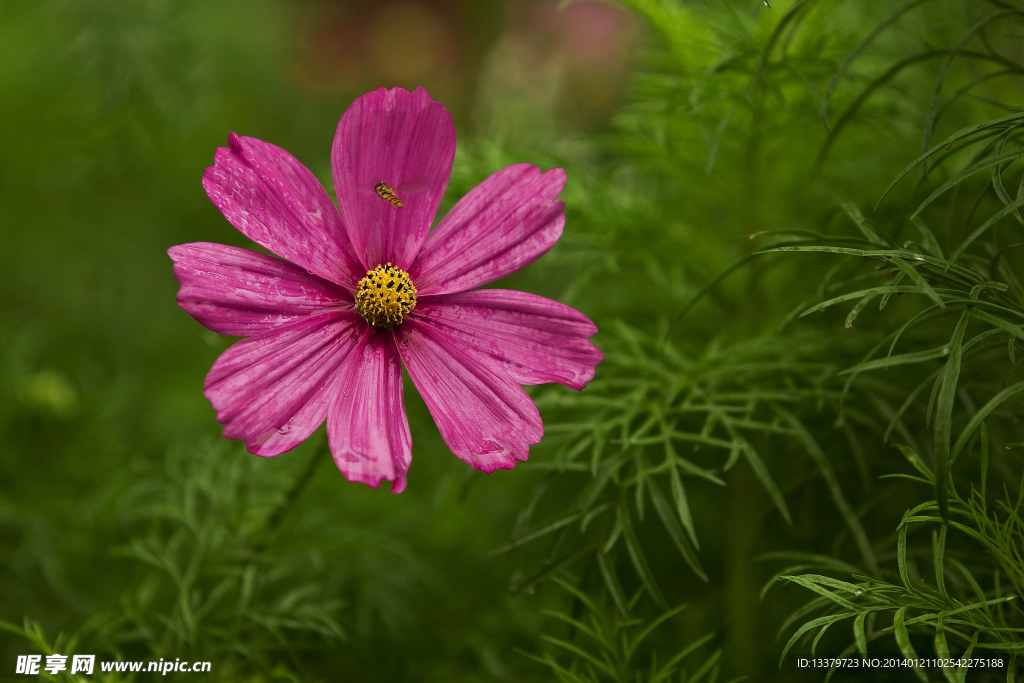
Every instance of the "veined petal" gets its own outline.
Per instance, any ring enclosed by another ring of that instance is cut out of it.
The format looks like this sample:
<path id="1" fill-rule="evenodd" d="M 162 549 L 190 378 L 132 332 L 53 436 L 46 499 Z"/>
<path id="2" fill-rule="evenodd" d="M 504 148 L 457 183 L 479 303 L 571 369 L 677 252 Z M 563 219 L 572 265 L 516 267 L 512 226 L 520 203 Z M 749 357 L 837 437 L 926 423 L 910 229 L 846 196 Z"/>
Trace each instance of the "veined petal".
<path id="1" fill-rule="evenodd" d="M 408 319 L 395 330 L 395 337 L 403 362 L 435 421 L 445 442 L 454 454 L 477 469 L 490 473 L 497 469 L 512 469 L 517 461 L 526 461 L 530 445 L 539 443 L 543 435 L 543 427 L 538 410 L 530 398 L 514 380 L 501 372 L 502 367 L 470 349 L 458 339 L 428 321 Z"/>
<path id="2" fill-rule="evenodd" d="M 355 256 L 340 214 L 322 186 L 313 174 L 287 152 L 271 144 L 231 133 L 228 148 L 217 148 L 214 166 L 205 169 L 203 185 L 212 201 L 234 227 L 261 246 L 321 277 L 353 289 L 366 271 Z"/>
<path id="3" fill-rule="evenodd" d="M 519 291 L 487 289 L 449 295 L 420 297 L 416 308 L 411 315 L 442 327 L 446 333 L 458 339 L 464 344 L 502 364 L 517 383 L 530 385 L 557 381 L 578 391 L 595 376 L 595 366 L 605 357 L 588 338 L 597 332 L 596 326 L 585 316 L 571 307 L 543 297 Z"/>
<path id="4" fill-rule="evenodd" d="M 363 337 L 369 333 L 366 322 L 355 311 L 336 311 L 300 319 L 293 323 L 238 342 L 220 356 L 206 378 L 204 393 L 217 412 L 217 420 L 225 425 L 224 437 L 245 440 L 248 451 L 263 456 L 276 455 L 291 449 L 306 439 L 325 420 L 338 368 Z"/>
<path id="5" fill-rule="evenodd" d="M 354 248 L 365 270 L 387 262 L 405 271 L 418 251 L 430 227 L 449 180 L 455 151 L 455 133 L 450 114 L 441 103 L 433 102 L 425 89 L 419 87 L 412 93 L 400 88 L 389 90 L 381 88 L 357 99 L 340 119 L 332 150 L 332 167 L 337 199 Z M 387 185 L 404 205 L 400 208 L 377 193 L 376 187 L 381 183 Z"/>
<path id="6" fill-rule="evenodd" d="M 494 173 L 463 197 L 427 237 L 409 272 L 421 295 L 461 292 L 496 280 L 524 267 L 546 252 L 561 236 L 564 223 L 564 203 L 557 199 L 566 182 L 565 170 L 558 168 L 542 173 L 535 165 L 516 164 Z"/>
<path id="7" fill-rule="evenodd" d="M 191 243 L 172 247 L 167 251 L 174 262 L 174 272 L 181 286 L 177 298 L 178 304 L 204 326 L 221 334 L 247 336 L 258 334 L 303 317 L 342 307 L 352 308 L 353 297 L 348 291 L 287 261 L 240 248 L 210 243 Z"/>
<path id="8" fill-rule="evenodd" d="M 330 449 L 337 465 L 348 481 L 359 481 L 377 489 L 383 479 L 391 481 L 391 492 L 398 493 L 404 489 L 411 460 L 412 440 L 403 402 L 401 361 L 391 331 L 377 330 L 367 334 L 345 360 L 339 370 L 327 419 L 327 426 Z"/>

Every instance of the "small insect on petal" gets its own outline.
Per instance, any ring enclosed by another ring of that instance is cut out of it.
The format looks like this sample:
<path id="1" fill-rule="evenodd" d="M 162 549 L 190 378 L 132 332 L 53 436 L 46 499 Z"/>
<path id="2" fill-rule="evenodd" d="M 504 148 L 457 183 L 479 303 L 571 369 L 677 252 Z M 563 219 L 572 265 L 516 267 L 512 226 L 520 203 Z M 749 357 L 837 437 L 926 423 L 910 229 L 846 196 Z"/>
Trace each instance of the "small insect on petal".
<path id="1" fill-rule="evenodd" d="M 402 208 L 404 205 L 402 201 L 395 193 L 393 189 L 388 185 L 382 182 L 378 182 L 374 189 L 378 195 L 398 208 Z"/>

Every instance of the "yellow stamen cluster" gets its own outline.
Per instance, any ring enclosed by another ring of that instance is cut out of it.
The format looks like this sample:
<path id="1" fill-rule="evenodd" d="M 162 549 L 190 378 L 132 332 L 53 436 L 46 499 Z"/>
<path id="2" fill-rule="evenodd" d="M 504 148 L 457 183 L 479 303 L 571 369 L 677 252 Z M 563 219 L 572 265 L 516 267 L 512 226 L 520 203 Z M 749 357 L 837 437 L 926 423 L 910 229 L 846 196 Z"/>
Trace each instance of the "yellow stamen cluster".
<path id="1" fill-rule="evenodd" d="M 366 276 L 359 283 L 356 294 L 357 309 L 370 324 L 389 327 L 403 322 L 405 317 L 416 305 L 416 289 L 407 273 L 392 266 L 390 262 L 385 265 L 379 265 L 373 270 L 368 271 Z"/>

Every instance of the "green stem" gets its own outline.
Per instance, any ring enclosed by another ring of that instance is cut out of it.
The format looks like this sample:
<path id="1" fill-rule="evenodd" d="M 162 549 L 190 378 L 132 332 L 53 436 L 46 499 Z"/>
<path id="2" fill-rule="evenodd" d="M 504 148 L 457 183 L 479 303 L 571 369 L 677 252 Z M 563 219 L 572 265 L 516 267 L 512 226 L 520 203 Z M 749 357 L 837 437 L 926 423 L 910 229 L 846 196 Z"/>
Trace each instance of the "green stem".
<path id="1" fill-rule="evenodd" d="M 322 443 L 314 452 L 303 471 L 296 479 L 284 498 L 268 517 L 267 522 L 267 530 L 270 534 L 277 528 L 290 508 L 309 484 L 319 464 L 324 459 L 321 454 L 330 452 L 326 436 Z"/>

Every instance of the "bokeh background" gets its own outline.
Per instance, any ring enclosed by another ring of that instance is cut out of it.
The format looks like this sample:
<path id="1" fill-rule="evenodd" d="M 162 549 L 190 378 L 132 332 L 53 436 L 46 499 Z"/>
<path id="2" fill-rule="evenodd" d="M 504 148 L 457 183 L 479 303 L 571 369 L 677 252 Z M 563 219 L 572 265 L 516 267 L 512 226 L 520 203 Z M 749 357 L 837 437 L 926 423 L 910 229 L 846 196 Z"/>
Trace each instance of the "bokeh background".
<path id="1" fill-rule="evenodd" d="M 151 568 L 129 546 L 133 537 L 164 539 L 191 495 L 201 522 L 219 525 L 211 540 L 221 563 L 237 560 L 238 543 L 306 466 L 313 449 L 304 447 L 275 460 L 252 459 L 221 439 L 213 411 L 201 393 L 204 375 L 231 341 L 203 329 L 173 303 L 177 287 L 165 249 L 177 243 L 211 241 L 252 247 L 213 208 L 200 186 L 202 172 L 233 130 L 289 149 L 330 187 L 329 153 L 336 123 L 353 98 L 376 87 L 425 87 L 451 110 L 462 140 L 513 139 L 541 150 L 548 140 L 604 129 L 623 94 L 630 49 L 640 23 L 623 8 L 594 1 L 563 9 L 550 2 L 144 2 L 5 2 L 0 13 L 0 120 L 2 124 L 0 331 L 3 365 L 0 617 L 20 625 L 26 616 L 40 621 L 51 636 L 71 633 L 124 599 L 137 605 L 143 624 L 109 626 L 118 630 L 161 629 L 160 618 L 173 611 L 173 589 L 141 586 Z M 279 575 L 277 600 L 290 596 L 323 610 L 324 623 L 303 624 L 302 638 L 319 637 L 311 656 L 320 680 L 445 680 L 506 677 L 526 662 L 510 648 L 531 646 L 540 616 L 509 592 L 509 564 L 487 555 L 506 540 L 514 514 L 532 484 L 530 476 L 479 478 L 447 452 L 415 391 L 409 390 L 410 415 L 416 434 L 416 485 L 401 497 L 348 484 L 329 462 L 321 468 L 279 537 L 297 539 L 257 564 Z M 198 648 L 253 649 L 271 670 L 280 662 L 247 636 L 220 634 L 219 645 L 186 635 Z M 496 142 L 493 156 L 474 168 L 462 163 L 451 200 L 503 162 Z M 5 678 L 27 642 L 1 634 Z M 529 290 L 557 294 L 557 281 Z"/>
<path id="2" fill-rule="evenodd" d="M 932 467 L 942 458 L 923 394 L 907 394 L 946 360 L 941 353 L 918 359 L 932 364 L 850 384 L 839 374 L 928 305 L 925 289 L 897 293 L 883 313 L 870 306 L 798 319 L 807 306 L 859 288 L 890 286 L 895 267 L 812 253 L 750 259 L 761 230 L 819 236 L 813 243 L 948 254 L 982 220 L 1020 196 L 1016 157 L 1006 157 L 1003 195 L 986 174 L 916 233 L 906 218 L 929 193 L 983 152 L 975 150 L 901 184 L 876 215 L 870 210 L 897 174 L 931 144 L 959 129 L 1021 111 L 1020 11 L 999 2 L 916 2 L 896 17 L 887 3 L 732 0 L 575 0 L 217 0 L 0 0 L 0 621 L 0 680 L 13 675 L 16 655 L 36 652 L 95 653 L 102 659 L 206 659 L 215 665 L 209 680 L 267 681 L 804 680 L 779 670 L 779 657 L 811 594 L 794 586 L 760 592 L 787 563 L 900 582 L 896 529 L 904 511 L 936 494 L 921 483 L 878 478 L 912 470 L 888 438 L 892 430 Z M 499 284 L 571 303 L 596 321 L 606 360 L 588 390 L 535 387 L 549 435 L 516 470 L 483 476 L 450 455 L 411 383 L 404 394 L 415 445 L 408 489 L 399 496 L 347 482 L 322 454 L 323 430 L 289 454 L 261 460 L 224 438 L 201 388 L 206 371 L 234 340 L 207 331 L 177 307 L 168 246 L 200 240 L 252 248 L 208 202 L 199 179 L 232 130 L 290 150 L 331 189 L 329 150 L 338 119 L 354 98 L 374 88 L 423 85 L 452 112 L 460 140 L 455 169 L 441 212 L 492 171 L 520 161 L 568 169 L 566 235 L 546 257 Z M 1017 359 L 1003 329 L 997 350 L 966 365 L 952 422 L 959 428 L 1011 378 Z M 979 457 L 1012 500 L 1020 487 L 1013 410 L 1007 407 L 992 430 L 993 458 L 970 451 L 953 474 L 975 482 Z M 1007 213 L 975 248 L 987 280 L 1012 281 L 1017 252 L 1001 252 L 1021 226 Z M 989 599 L 1014 591 L 1006 563 L 951 535 L 949 542 Z M 947 343 L 957 320 L 942 318 L 908 333 L 907 352 Z M 586 658 L 591 610 L 608 629 L 609 673 Z M 911 537 L 913 578 L 931 571 L 931 530 Z M 632 661 L 621 661 L 621 636 L 655 625 Z M 996 153 L 1018 146 L 1013 127 L 982 151 Z M 892 617 L 869 627 L 894 651 Z M 854 641 L 846 623 L 827 645 L 838 652 Z M 934 647 L 934 620 L 913 641 L 924 651 Z M 880 26 L 886 29 L 848 65 L 845 60 Z M 704 287 L 736 262 L 741 266 L 698 299 Z"/>

